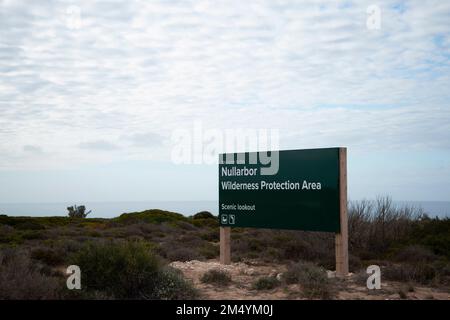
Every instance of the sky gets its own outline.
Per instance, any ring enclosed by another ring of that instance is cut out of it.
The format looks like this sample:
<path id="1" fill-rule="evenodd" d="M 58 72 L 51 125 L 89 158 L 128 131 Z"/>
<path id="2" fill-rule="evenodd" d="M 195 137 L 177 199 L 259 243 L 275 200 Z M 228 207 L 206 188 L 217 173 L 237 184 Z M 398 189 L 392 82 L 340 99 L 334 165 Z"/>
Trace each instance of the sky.
<path id="1" fill-rule="evenodd" d="M 216 200 L 218 195 L 217 164 L 175 164 L 171 156 L 174 146 L 173 133 L 181 128 L 192 131 L 198 122 L 206 129 L 223 130 L 244 128 L 278 130 L 280 149 L 295 149 L 344 146 L 348 148 L 349 197 L 353 199 L 372 198 L 378 195 L 390 195 L 396 200 L 450 200 L 450 1 L 287 1 L 281 0 L 91 1 L 36 1 L 0 0 L 0 203 L 21 202 L 186 200 Z"/>

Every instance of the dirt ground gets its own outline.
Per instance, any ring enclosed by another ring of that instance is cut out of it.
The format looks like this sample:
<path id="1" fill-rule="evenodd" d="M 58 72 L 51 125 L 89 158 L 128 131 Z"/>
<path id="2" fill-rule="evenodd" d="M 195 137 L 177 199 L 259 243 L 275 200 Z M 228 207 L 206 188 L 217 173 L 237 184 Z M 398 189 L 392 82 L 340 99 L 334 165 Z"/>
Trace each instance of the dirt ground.
<path id="1" fill-rule="evenodd" d="M 221 265 L 217 260 L 201 261 L 194 260 L 185 262 L 172 262 L 171 266 L 182 271 L 185 277 L 191 280 L 199 290 L 202 298 L 215 300 L 226 299 L 237 300 L 246 299 L 253 300 L 268 299 L 272 300 L 283 299 L 305 299 L 302 294 L 302 289 L 300 285 L 287 285 L 283 284 L 273 290 L 252 290 L 252 283 L 261 276 L 273 276 L 281 278 L 286 269 L 286 265 L 262 263 L 255 261 L 241 262 L 228 265 Z M 334 299 L 343 300 L 357 299 L 362 300 L 373 300 L 410 299 L 414 300 L 423 299 L 429 299 L 450 300 L 450 294 L 448 290 L 426 287 L 421 285 L 382 281 L 381 290 L 368 290 L 365 284 L 366 274 L 351 274 L 345 279 L 336 279 L 333 271 L 327 271 Z M 232 283 L 225 287 L 201 283 L 200 278 L 205 272 L 212 269 L 217 269 L 225 271 L 231 275 Z"/>

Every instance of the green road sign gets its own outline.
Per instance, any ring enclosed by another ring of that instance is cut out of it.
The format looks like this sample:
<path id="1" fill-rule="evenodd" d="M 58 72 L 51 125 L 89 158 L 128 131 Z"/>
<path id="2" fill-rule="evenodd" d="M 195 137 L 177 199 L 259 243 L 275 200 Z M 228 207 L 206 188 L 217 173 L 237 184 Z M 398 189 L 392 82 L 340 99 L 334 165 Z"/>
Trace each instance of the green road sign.
<path id="1" fill-rule="evenodd" d="M 327 149 L 291 150 L 272 152 L 268 154 L 252 153 L 229 154 L 221 155 L 221 162 L 219 166 L 219 221 L 221 226 L 234 227 L 245 227 L 321 231 L 340 233 L 339 162 L 339 148 L 326 148 Z"/>

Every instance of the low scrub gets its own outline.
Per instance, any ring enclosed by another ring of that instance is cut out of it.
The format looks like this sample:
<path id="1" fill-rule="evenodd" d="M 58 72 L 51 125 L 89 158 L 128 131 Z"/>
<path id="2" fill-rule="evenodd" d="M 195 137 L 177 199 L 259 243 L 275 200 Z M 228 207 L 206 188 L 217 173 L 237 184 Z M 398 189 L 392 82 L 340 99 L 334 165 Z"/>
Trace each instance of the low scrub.
<path id="1" fill-rule="evenodd" d="M 168 211 L 161 210 L 155 209 L 151 209 L 153 210 L 148 210 L 140 212 L 129 213 L 125 213 L 114 219 L 114 221 L 122 223 L 135 223 L 140 222 L 153 223 L 176 222 L 180 221 L 189 222 L 189 219 L 181 214 Z"/>
<path id="2" fill-rule="evenodd" d="M 415 207 L 404 205 L 395 205 L 390 197 L 386 196 L 379 196 L 373 201 L 367 200 L 349 202 L 349 250 L 363 260 L 384 259 L 390 258 L 389 254 L 401 247 L 409 246 L 417 248 L 410 250 L 420 254 L 423 258 L 424 248 L 435 255 L 443 256 L 450 260 L 450 218 L 445 218 L 441 219 L 437 218 L 432 219 L 428 217 L 420 207 Z M 430 255 L 426 253 L 428 260 Z M 405 251 L 405 255 L 409 254 Z"/>
<path id="3" fill-rule="evenodd" d="M 45 269 L 38 264 L 32 262 L 25 252 L 2 252 L 0 255 L 0 300 L 28 300 L 59 299 L 61 296 L 61 290 L 64 283 L 59 279 L 48 274 Z"/>
<path id="4" fill-rule="evenodd" d="M 300 262 L 295 264 L 291 264 L 286 272 L 283 276 L 284 281 L 288 284 L 300 284 L 302 287 L 304 296 L 308 298 L 314 298 L 329 299 L 331 295 L 329 279 L 327 278 L 326 271 L 322 268 L 312 263 L 308 262 Z"/>
<path id="5" fill-rule="evenodd" d="M 231 277 L 227 272 L 220 270 L 213 269 L 204 273 L 200 280 L 204 283 L 211 284 L 213 284 L 221 286 L 226 286 L 230 284 L 231 282 Z"/>
<path id="6" fill-rule="evenodd" d="M 117 243 L 110 242 L 90 244 L 73 257 L 72 263 L 81 267 L 83 278 L 84 290 L 88 292 L 102 292 L 106 295 L 118 299 L 164 299 L 193 298 L 197 295 L 190 283 L 186 282 L 182 276 L 164 266 L 159 258 L 149 250 L 148 245 L 140 242 L 133 242 Z"/>
<path id="7" fill-rule="evenodd" d="M 429 284 L 433 282 L 438 275 L 437 270 L 430 264 L 422 262 L 411 264 L 413 263 L 407 263 L 396 265 L 390 265 L 385 267 L 382 271 L 382 275 L 385 279 L 394 281 L 405 282 L 414 282 L 424 284 Z"/>
<path id="8" fill-rule="evenodd" d="M 208 211 L 202 211 L 197 213 L 192 216 L 192 219 L 196 220 L 201 219 L 213 219 L 215 220 L 219 218 L 213 215 L 213 214 Z"/>
<path id="9" fill-rule="evenodd" d="M 401 249 L 395 254 L 394 259 L 400 262 L 407 262 L 411 263 L 420 262 L 426 263 L 435 261 L 438 257 L 429 249 L 423 246 L 417 245 L 410 245 L 412 246 L 407 246 Z"/>
<path id="10" fill-rule="evenodd" d="M 427 216 L 422 216 L 420 220 L 416 221 L 413 226 L 411 234 L 407 237 L 406 241 L 410 244 L 417 244 L 426 247 L 437 255 L 443 256 L 450 260 L 450 218 L 441 219 L 437 218 L 431 219 Z"/>
<path id="11" fill-rule="evenodd" d="M 159 249 L 162 253 L 165 258 L 170 261 L 179 261 L 183 262 L 193 260 L 201 260 L 202 257 L 198 250 L 193 248 L 176 246 L 174 245 L 164 245 Z"/>
<path id="12" fill-rule="evenodd" d="M 61 251 L 51 248 L 41 247 L 43 248 L 37 248 L 32 250 L 31 253 L 31 258 L 35 260 L 38 260 L 44 263 L 49 266 L 56 266 L 61 264 L 64 262 L 64 258 L 65 252 Z"/>
<path id="13" fill-rule="evenodd" d="M 218 221 L 218 217 L 214 216 L 214 215 L 207 211 L 203 211 L 198 213 L 191 217 L 192 221 L 193 224 L 198 227 L 218 227 L 219 225 Z"/>
<path id="14" fill-rule="evenodd" d="M 184 279 L 182 272 L 176 269 L 169 267 L 164 267 L 159 274 L 156 284 L 155 289 L 155 296 L 160 299 L 169 300 L 187 300 L 197 298 L 199 294 L 192 284 Z M 152 299 L 151 295 L 148 299 Z"/>
<path id="15" fill-rule="evenodd" d="M 262 277 L 260 278 L 259 278 L 253 283 L 252 288 L 256 290 L 270 290 L 275 288 L 279 286 L 280 285 L 280 281 L 275 277 Z"/>

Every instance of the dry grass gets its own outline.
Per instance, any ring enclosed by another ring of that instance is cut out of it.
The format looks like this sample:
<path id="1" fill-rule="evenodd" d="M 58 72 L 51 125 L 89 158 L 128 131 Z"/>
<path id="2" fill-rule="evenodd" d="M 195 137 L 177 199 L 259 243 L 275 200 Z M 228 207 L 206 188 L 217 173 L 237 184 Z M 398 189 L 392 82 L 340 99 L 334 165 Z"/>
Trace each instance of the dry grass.
<path id="1" fill-rule="evenodd" d="M 61 280 L 57 278 L 45 273 L 45 269 L 30 260 L 26 253 L 22 252 L 4 252 L 0 253 L 0 299 L 19 300 L 28 299 L 32 300 L 53 299 L 57 299 L 61 296 L 60 292 L 63 284 Z"/>

